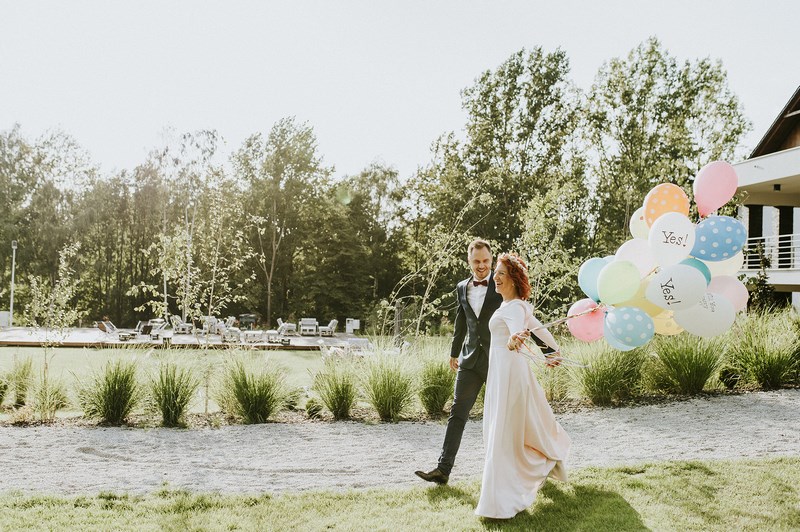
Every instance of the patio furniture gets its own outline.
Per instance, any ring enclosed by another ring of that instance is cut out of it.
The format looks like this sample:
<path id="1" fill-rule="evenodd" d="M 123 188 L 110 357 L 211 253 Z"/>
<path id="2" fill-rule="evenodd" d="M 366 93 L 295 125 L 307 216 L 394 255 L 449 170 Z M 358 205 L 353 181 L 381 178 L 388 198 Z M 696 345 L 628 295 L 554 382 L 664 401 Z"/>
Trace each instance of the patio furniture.
<path id="1" fill-rule="evenodd" d="M 317 333 L 318 321 L 314 318 L 302 318 L 299 323 L 299 331 L 301 336 L 306 335 L 316 335 Z"/>
<path id="2" fill-rule="evenodd" d="M 321 337 L 322 336 L 330 336 L 330 337 L 334 336 L 338 324 L 338 320 L 334 319 L 326 326 L 319 326 L 318 330 Z"/>
<path id="3" fill-rule="evenodd" d="M 227 327 L 222 333 L 222 343 L 239 343 L 241 340 L 241 332 L 239 328 L 233 327 Z"/>
<path id="4" fill-rule="evenodd" d="M 163 335 L 167 332 L 167 321 L 161 318 L 157 318 L 155 319 L 151 319 L 147 324 L 151 326 L 149 333 L 150 338 L 153 340 L 160 340 Z"/>
<path id="5" fill-rule="evenodd" d="M 265 332 L 261 330 L 242 330 L 243 340 L 244 343 L 258 343 L 264 341 L 265 337 Z M 267 331 L 266 333 L 275 332 L 276 334 L 276 331 Z"/>
<path id="6" fill-rule="evenodd" d="M 171 318 L 174 334 L 192 334 L 194 330 L 194 325 L 190 322 L 184 322 L 180 316 L 174 315 Z"/>
<path id="7" fill-rule="evenodd" d="M 283 322 L 282 318 L 278 318 L 277 322 L 279 326 L 278 329 L 278 334 L 282 335 L 297 334 L 297 328 L 294 323 L 289 323 Z"/>

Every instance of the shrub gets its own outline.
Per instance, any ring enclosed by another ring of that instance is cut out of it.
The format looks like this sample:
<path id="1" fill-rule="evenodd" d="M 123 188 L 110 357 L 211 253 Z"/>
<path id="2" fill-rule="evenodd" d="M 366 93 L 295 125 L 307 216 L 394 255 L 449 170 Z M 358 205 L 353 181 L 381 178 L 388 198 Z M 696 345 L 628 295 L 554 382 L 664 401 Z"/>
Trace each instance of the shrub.
<path id="1" fill-rule="evenodd" d="M 242 360 L 236 360 L 229 366 L 224 375 L 221 396 L 218 402 L 223 409 L 229 413 L 242 419 L 245 424 L 265 423 L 269 417 L 283 406 L 287 394 L 284 371 L 278 368 L 265 368 L 259 373 L 249 371 Z"/>
<path id="2" fill-rule="evenodd" d="M 0 375 L 0 405 L 2 405 L 9 388 L 9 381 L 5 375 Z"/>
<path id="3" fill-rule="evenodd" d="M 588 367 L 576 367 L 573 374 L 576 381 L 581 395 L 587 398 L 596 405 L 606 405 L 635 395 L 640 384 L 642 366 L 644 361 L 645 351 L 640 348 L 625 352 L 618 351 L 605 345 L 599 346 L 591 345 L 596 354 L 583 358 Z"/>
<path id="4" fill-rule="evenodd" d="M 158 375 L 152 379 L 150 385 L 153 402 L 162 416 L 162 425 L 169 427 L 181 426 L 184 415 L 199 386 L 200 382 L 188 368 L 178 368 L 176 364 L 170 363 L 165 363 L 160 366 Z"/>
<path id="5" fill-rule="evenodd" d="M 56 379 L 49 377 L 47 373 L 43 372 L 42 376 L 33 391 L 33 407 L 42 422 L 51 422 L 55 419 L 55 415 L 57 411 L 67 406 L 68 402 L 67 397 L 66 387 L 60 379 Z"/>
<path id="6" fill-rule="evenodd" d="M 131 412 L 139 402 L 141 397 L 141 391 L 136 376 L 136 369 L 134 363 L 119 360 L 106 363 L 103 369 L 93 375 L 87 384 L 79 384 L 78 401 L 87 417 L 96 418 L 105 423 L 120 424 L 125 421 Z"/>
<path id="7" fill-rule="evenodd" d="M 431 416 L 438 416 L 442 415 L 445 404 L 453 397 L 456 373 L 450 369 L 449 364 L 441 361 L 433 360 L 428 360 L 423 365 L 420 377 L 419 396 L 424 409 Z"/>
<path id="8" fill-rule="evenodd" d="M 644 368 L 643 382 L 646 388 L 656 391 L 684 394 L 695 394 L 702 391 L 711 377 L 719 370 L 724 352 L 724 342 L 718 339 L 704 339 L 684 333 L 676 336 L 658 337 L 647 349 L 653 352 L 653 356 L 648 358 Z"/>
<path id="9" fill-rule="evenodd" d="M 413 378 L 403 370 L 397 357 L 383 356 L 378 356 L 367 366 L 363 381 L 364 390 L 368 401 L 377 412 L 382 421 L 396 421 L 407 410 L 415 396 Z"/>
<path id="10" fill-rule="evenodd" d="M 321 401 L 332 414 L 335 420 L 348 419 L 350 416 L 350 412 L 356 398 L 356 379 L 351 365 L 348 361 L 333 359 L 327 359 L 323 368 L 314 376 L 312 388 L 319 394 Z"/>
<path id="11" fill-rule="evenodd" d="M 800 348 L 800 340 L 792 329 L 789 312 L 773 313 L 752 313 L 748 319 L 738 325 L 732 340 L 727 363 L 731 368 L 735 368 L 742 377 L 749 381 L 755 382 L 764 389 L 775 389 L 794 381 L 799 366 L 798 355 Z"/>
<path id="12" fill-rule="evenodd" d="M 303 389 L 299 387 L 292 387 L 286 391 L 282 406 L 283 409 L 292 410 L 297 410 L 300 400 L 303 394 Z"/>
<path id="13" fill-rule="evenodd" d="M 14 403 L 14 407 L 18 408 L 25 405 L 27 401 L 28 390 L 32 380 L 32 360 L 30 357 L 20 360 L 15 357 L 12 369 L 9 375 L 9 383 L 11 388 L 13 388 L 15 396 Z"/>
<path id="14" fill-rule="evenodd" d="M 312 397 L 307 400 L 305 407 L 306 415 L 311 419 L 315 419 L 319 418 L 322 411 L 323 407 L 319 400 L 313 397 Z"/>

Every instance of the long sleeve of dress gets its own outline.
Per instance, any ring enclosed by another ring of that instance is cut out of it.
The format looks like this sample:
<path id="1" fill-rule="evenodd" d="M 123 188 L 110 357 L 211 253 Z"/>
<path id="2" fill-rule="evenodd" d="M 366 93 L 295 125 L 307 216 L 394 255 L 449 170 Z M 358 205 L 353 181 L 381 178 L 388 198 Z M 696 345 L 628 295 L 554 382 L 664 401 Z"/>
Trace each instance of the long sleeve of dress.
<path id="1" fill-rule="evenodd" d="M 534 317 L 531 310 L 531 312 L 527 314 L 525 321 L 525 328 L 529 329 L 535 335 L 540 339 L 548 346 L 556 352 L 560 349 L 559 345 L 553 336 L 543 325 L 538 319 Z M 515 332 L 521 331 L 523 329 L 517 329 Z"/>

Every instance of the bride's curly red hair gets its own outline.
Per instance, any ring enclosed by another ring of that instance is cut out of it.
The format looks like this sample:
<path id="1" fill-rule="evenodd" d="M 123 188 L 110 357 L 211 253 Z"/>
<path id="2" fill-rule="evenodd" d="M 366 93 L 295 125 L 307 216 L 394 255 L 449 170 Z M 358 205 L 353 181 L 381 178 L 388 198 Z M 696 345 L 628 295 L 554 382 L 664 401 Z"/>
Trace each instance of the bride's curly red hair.
<path id="1" fill-rule="evenodd" d="M 498 262 L 502 262 L 506 267 L 508 274 L 514 285 L 520 298 L 524 300 L 528 300 L 531 292 L 531 288 L 527 273 L 528 268 L 525 262 L 515 253 L 501 253 L 498 257 Z"/>

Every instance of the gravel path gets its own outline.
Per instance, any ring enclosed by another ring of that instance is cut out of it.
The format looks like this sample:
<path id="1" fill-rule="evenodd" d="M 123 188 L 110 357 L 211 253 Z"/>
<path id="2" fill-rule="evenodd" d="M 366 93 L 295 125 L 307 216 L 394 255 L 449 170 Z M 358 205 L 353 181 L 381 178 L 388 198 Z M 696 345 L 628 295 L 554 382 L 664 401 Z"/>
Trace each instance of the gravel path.
<path id="1" fill-rule="evenodd" d="M 15 490 L 61 494 L 95 494 L 100 491 L 144 493 L 160 488 L 165 481 L 173 488 L 229 493 L 351 489 L 377 486 L 396 487 L 419 485 L 413 470 L 434 468 L 445 432 L 443 423 L 405 423 L 394 424 L 332 423 L 274 424 L 185 430 L 72 427 L 0 427 L 0 492 Z M 675 403 L 625 408 L 586 410 L 557 416 L 573 440 L 570 468 L 665 460 L 781 456 L 800 456 L 800 389 L 694 399 Z M 452 480 L 479 478 L 483 463 L 480 420 L 468 423 Z"/>

